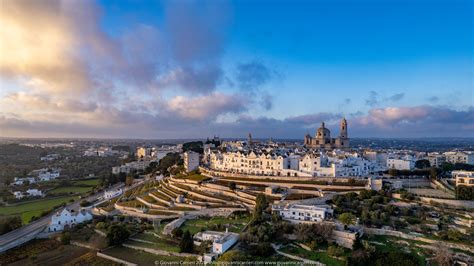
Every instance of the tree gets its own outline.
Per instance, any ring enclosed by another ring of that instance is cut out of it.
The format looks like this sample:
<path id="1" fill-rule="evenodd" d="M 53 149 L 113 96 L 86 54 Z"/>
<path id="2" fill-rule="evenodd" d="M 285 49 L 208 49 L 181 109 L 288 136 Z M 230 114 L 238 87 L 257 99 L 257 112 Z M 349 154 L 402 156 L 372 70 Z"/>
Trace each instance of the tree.
<path id="1" fill-rule="evenodd" d="M 193 238 L 189 231 L 187 229 L 184 233 L 182 238 L 179 244 L 180 252 L 185 252 L 189 253 L 193 251 L 194 245 Z"/>
<path id="2" fill-rule="evenodd" d="M 234 190 L 236 189 L 236 183 L 234 182 L 230 182 L 229 185 L 229 189 Z"/>
<path id="3" fill-rule="evenodd" d="M 61 235 L 60 240 L 63 245 L 67 245 L 70 244 L 71 237 L 69 232 L 63 232 Z"/>
<path id="4" fill-rule="evenodd" d="M 453 260 L 453 256 L 452 254 L 446 246 L 441 243 L 443 242 L 436 242 L 435 247 L 435 255 L 433 259 L 437 262 L 437 264 L 441 266 L 445 266 L 452 265 Z"/>
<path id="5" fill-rule="evenodd" d="M 219 257 L 217 261 L 220 262 L 236 262 L 245 261 L 249 259 L 241 252 L 237 250 L 230 250 Z"/>
<path id="6" fill-rule="evenodd" d="M 338 257 L 342 255 L 343 255 L 344 251 L 345 250 L 341 247 L 336 246 L 332 245 L 328 247 L 327 254 L 330 256 L 334 257 Z"/>
<path id="7" fill-rule="evenodd" d="M 345 225 L 346 228 L 349 225 L 354 224 L 356 219 L 354 215 L 351 213 L 345 212 L 347 213 L 341 213 L 343 214 L 339 215 L 338 220 Z"/>
<path id="8" fill-rule="evenodd" d="M 420 159 L 422 160 L 417 160 L 415 163 L 415 168 L 420 169 L 425 169 L 430 168 L 431 165 L 430 164 L 429 160 L 425 159 Z"/>
<path id="9" fill-rule="evenodd" d="M 20 216 L 12 216 L 8 217 L 1 217 L 0 220 L 0 235 L 4 234 L 11 231 L 21 227 L 22 225 L 22 221 Z"/>
<path id="10" fill-rule="evenodd" d="M 123 225 L 119 224 L 115 224 L 111 226 L 110 226 L 107 233 L 107 237 L 109 245 L 121 245 L 130 235 L 130 233 Z"/>
<path id="11" fill-rule="evenodd" d="M 173 229 L 172 232 L 172 236 L 177 238 L 181 238 L 183 236 L 183 232 L 181 228 L 178 227 L 178 228 Z"/>
<path id="12" fill-rule="evenodd" d="M 458 185 L 457 187 L 456 185 L 456 198 L 460 200 L 474 200 L 474 187 L 470 187 L 462 185 Z"/>
<path id="13" fill-rule="evenodd" d="M 134 180 L 133 176 L 127 176 L 126 179 L 125 183 L 127 186 L 131 186 L 133 184 Z"/>
<path id="14" fill-rule="evenodd" d="M 256 200 L 256 205 L 253 217 L 254 218 L 254 222 L 260 222 L 263 218 L 263 214 L 264 210 L 268 207 L 268 202 L 266 196 L 262 194 L 258 194 Z"/>
<path id="15" fill-rule="evenodd" d="M 91 203 L 90 202 L 86 200 L 82 200 L 80 203 L 80 206 L 83 207 L 89 206 Z"/>

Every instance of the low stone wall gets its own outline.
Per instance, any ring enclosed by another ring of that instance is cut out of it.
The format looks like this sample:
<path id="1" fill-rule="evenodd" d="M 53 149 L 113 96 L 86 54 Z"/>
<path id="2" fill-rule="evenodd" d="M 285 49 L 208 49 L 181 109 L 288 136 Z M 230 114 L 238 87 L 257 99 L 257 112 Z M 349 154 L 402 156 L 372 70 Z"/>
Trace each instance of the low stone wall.
<path id="1" fill-rule="evenodd" d="M 433 205 L 436 204 L 440 204 L 445 205 L 449 207 L 455 208 L 466 209 L 474 209 L 474 201 L 463 200 L 445 199 L 434 198 L 426 197 L 418 197 L 421 202 Z M 393 195 L 392 193 L 392 198 L 399 199 L 401 199 L 401 194 L 395 193 Z"/>
<path id="2" fill-rule="evenodd" d="M 262 181 L 250 180 L 233 180 L 230 178 L 225 178 L 225 180 L 238 182 L 239 183 L 252 184 L 256 184 L 268 186 L 276 186 L 289 188 L 298 187 L 304 187 L 316 189 L 327 190 L 342 190 L 340 191 L 364 190 L 365 188 L 366 187 L 358 186 L 348 186 L 326 185 L 309 184 L 301 183 L 287 183 L 268 181 L 260 180 Z"/>
<path id="3" fill-rule="evenodd" d="M 346 248 L 352 249 L 355 242 L 357 238 L 357 235 L 354 233 L 342 231 L 334 230 L 333 231 L 331 236 L 331 240 L 337 243 L 337 244 Z"/>
<path id="4" fill-rule="evenodd" d="M 168 212 L 171 214 L 167 215 L 154 215 L 141 212 L 139 212 L 136 208 L 126 207 L 115 204 L 115 208 L 118 210 L 123 214 L 131 216 L 144 218 L 153 219 L 161 219 L 173 217 L 179 217 L 177 216 L 182 215 L 186 212 L 182 211 L 178 211 L 162 210 L 159 210 L 163 212 Z"/>
<path id="5" fill-rule="evenodd" d="M 138 196 L 137 195 L 136 200 L 137 200 L 142 203 L 148 207 L 155 209 L 162 210 L 166 210 L 167 208 L 163 206 L 154 204 L 152 203 L 150 203 Z"/>
<path id="6" fill-rule="evenodd" d="M 364 228 L 364 232 L 368 234 L 393 236 L 401 238 L 419 241 L 431 244 L 434 244 L 438 242 L 442 242 L 445 245 L 450 248 L 458 249 L 469 252 L 474 253 L 474 246 L 467 245 L 463 244 L 450 242 L 439 240 L 430 239 L 428 238 L 411 235 L 401 232 L 397 231 L 381 229 L 373 228 Z"/>
<path id="7" fill-rule="evenodd" d="M 210 201 L 218 202 L 220 203 L 227 204 L 228 202 L 229 201 L 214 198 L 212 197 L 191 191 L 188 191 L 172 184 L 171 183 L 168 185 L 174 189 L 175 189 L 184 193 L 188 193 L 190 195 L 195 197 L 204 199 Z"/>
<path id="8" fill-rule="evenodd" d="M 169 201 L 167 201 L 160 198 L 156 196 L 150 192 L 149 194 L 148 192 L 148 195 L 157 201 L 158 201 L 169 206 L 170 206 L 173 204 Z"/>
<path id="9" fill-rule="evenodd" d="M 200 256 L 195 254 L 185 253 L 181 253 L 171 252 L 160 250 L 149 248 L 137 246 L 129 244 L 121 244 L 125 247 L 137 250 L 145 251 L 146 252 L 157 255 L 171 256 L 188 257 L 192 257 L 199 258 Z"/>
<path id="10" fill-rule="evenodd" d="M 127 266 L 138 266 L 138 264 L 136 264 L 120 259 L 116 258 L 112 256 L 110 256 L 100 252 L 97 252 L 97 256 L 100 257 L 122 264 L 126 265 Z"/>

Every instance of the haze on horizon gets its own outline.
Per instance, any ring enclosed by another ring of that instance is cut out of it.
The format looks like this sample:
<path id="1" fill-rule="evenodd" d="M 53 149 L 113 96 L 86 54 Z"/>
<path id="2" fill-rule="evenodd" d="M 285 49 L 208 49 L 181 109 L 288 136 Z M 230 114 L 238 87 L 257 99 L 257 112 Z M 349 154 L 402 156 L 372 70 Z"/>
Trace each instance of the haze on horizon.
<path id="1" fill-rule="evenodd" d="M 245 137 L 250 131 L 255 138 L 302 138 L 307 133 L 313 134 L 324 120 L 333 135 L 338 134 L 338 122 L 344 116 L 348 121 L 349 137 L 474 137 L 473 28 L 473 0 L 406 1 L 387 0 L 245 1 L 132 1 L 2 0 L 0 11 L 0 137 L 65 137 L 173 139 L 180 138 L 201 138 L 218 135 L 224 138 Z"/>

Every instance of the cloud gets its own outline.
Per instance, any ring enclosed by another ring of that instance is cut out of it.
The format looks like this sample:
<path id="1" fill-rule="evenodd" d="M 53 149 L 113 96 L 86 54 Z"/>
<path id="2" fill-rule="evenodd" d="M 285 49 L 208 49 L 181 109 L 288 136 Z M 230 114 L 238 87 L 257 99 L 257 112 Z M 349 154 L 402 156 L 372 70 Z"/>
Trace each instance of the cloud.
<path id="1" fill-rule="evenodd" d="M 241 63 L 237 65 L 237 69 L 236 78 L 238 85 L 241 89 L 246 90 L 252 91 L 260 88 L 276 75 L 264 63 L 256 61 L 251 61 L 246 63 Z"/>
<path id="2" fill-rule="evenodd" d="M 378 99 L 379 96 L 377 92 L 375 91 L 370 91 L 368 99 L 367 98 L 365 102 L 368 106 L 372 107 L 378 104 L 379 100 Z"/>
<path id="3" fill-rule="evenodd" d="M 394 94 L 386 99 L 386 100 L 396 102 L 402 99 L 405 95 L 404 93 L 398 93 Z"/>
<path id="4" fill-rule="evenodd" d="M 208 120 L 215 120 L 218 115 L 232 113 L 239 113 L 247 109 L 246 102 L 240 95 L 227 95 L 220 93 L 214 93 L 208 95 L 191 98 L 186 98 L 182 96 L 178 96 L 170 100 L 168 104 L 169 111 L 170 110 L 177 113 L 182 117 L 187 119 Z"/>

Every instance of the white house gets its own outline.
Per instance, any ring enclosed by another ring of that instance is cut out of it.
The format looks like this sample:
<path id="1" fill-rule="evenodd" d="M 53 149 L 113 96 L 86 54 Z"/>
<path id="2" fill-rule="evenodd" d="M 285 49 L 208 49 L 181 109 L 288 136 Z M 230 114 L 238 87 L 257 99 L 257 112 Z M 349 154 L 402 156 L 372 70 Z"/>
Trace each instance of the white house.
<path id="1" fill-rule="evenodd" d="M 105 191 L 103 197 L 104 199 L 108 199 L 113 198 L 122 194 L 123 192 L 124 191 L 120 188 L 121 189 L 113 190 Z"/>
<path id="2" fill-rule="evenodd" d="M 73 227 L 77 224 L 93 219 L 92 215 L 88 211 L 82 210 L 78 212 L 64 208 L 62 211 L 58 212 L 52 216 L 49 224 L 48 231 L 51 232 L 61 231 L 67 228 Z"/>
<path id="3" fill-rule="evenodd" d="M 22 199 L 24 196 L 23 192 L 19 191 L 15 191 L 14 193 L 13 191 L 13 195 L 14 195 L 16 199 Z"/>
<path id="4" fill-rule="evenodd" d="M 28 196 L 32 197 L 39 196 L 43 196 L 42 191 L 41 191 L 37 189 L 29 189 L 25 192 L 29 195 Z"/>
<path id="5" fill-rule="evenodd" d="M 446 161 L 450 163 L 462 163 L 474 165 L 474 153 L 469 151 L 454 151 L 450 152 L 447 152 L 443 154 L 446 156 Z"/>
<path id="6" fill-rule="evenodd" d="M 39 177 L 40 181 L 49 181 L 58 178 L 60 175 L 60 171 L 58 170 L 43 170 L 45 171 L 40 171 L 38 174 L 38 179 Z"/>
<path id="7" fill-rule="evenodd" d="M 226 229 L 226 232 L 209 231 L 199 232 L 194 235 L 194 239 L 199 243 L 203 241 L 212 241 L 213 243 L 212 249 L 212 253 L 218 254 L 222 254 L 225 252 L 237 242 L 239 235 L 236 233 L 228 232 Z"/>
<path id="8" fill-rule="evenodd" d="M 195 152 L 191 151 L 186 151 L 184 154 L 184 167 L 186 172 L 190 172 L 197 169 L 199 166 L 199 154 Z"/>
<path id="9" fill-rule="evenodd" d="M 272 206 L 272 212 L 277 214 L 281 216 L 283 220 L 297 223 L 302 222 L 319 222 L 329 218 L 333 216 L 333 210 L 330 206 L 326 205 L 299 204 L 298 204 L 277 204 Z"/>
<path id="10" fill-rule="evenodd" d="M 388 158 L 387 161 L 387 166 L 389 169 L 406 170 L 413 170 L 415 167 L 415 160 L 410 156 L 404 156 L 406 157 L 398 158 Z"/>

